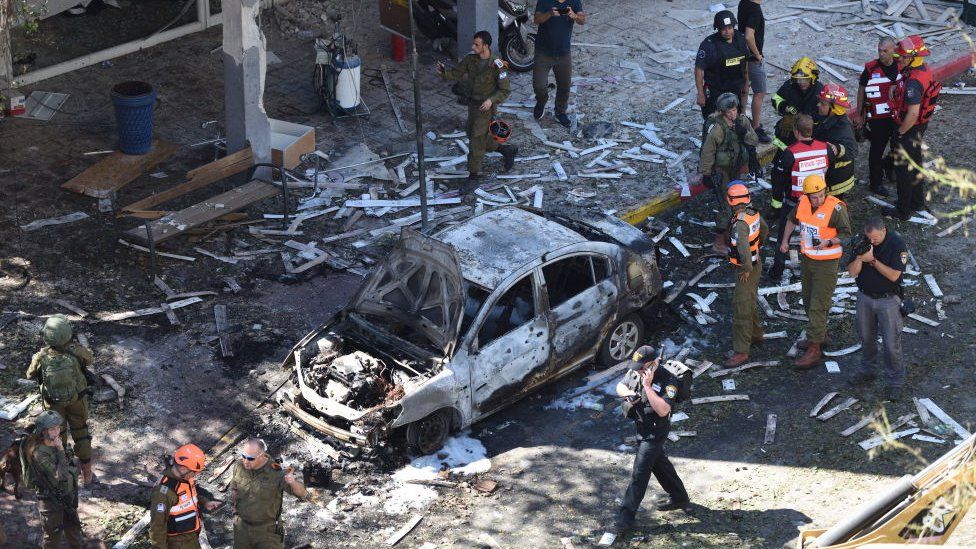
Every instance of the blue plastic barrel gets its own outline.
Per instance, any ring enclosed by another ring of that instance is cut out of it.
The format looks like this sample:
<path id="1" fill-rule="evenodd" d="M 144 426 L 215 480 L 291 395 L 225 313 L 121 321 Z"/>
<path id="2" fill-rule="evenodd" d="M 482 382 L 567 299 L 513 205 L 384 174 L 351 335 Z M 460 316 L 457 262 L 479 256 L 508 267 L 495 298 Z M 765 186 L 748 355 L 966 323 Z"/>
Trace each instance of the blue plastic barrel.
<path id="1" fill-rule="evenodd" d="M 139 155 L 147 153 L 150 149 L 152 144 L 153 124 L 153 111 L 156 98 L 156 91 L 150 84 L 136 81 L 128 81 L 113 86 L 111 94 L 116 116 L 119 139 L 118 147 L 120 151 L 126 154 Z"/>

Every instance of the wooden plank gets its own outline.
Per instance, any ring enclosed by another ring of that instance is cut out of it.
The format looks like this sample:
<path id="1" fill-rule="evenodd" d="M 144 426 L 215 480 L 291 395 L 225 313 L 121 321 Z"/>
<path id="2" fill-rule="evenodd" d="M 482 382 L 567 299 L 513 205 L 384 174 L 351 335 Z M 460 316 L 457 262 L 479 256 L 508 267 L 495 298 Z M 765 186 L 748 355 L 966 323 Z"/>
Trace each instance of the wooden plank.
<path id="1" fill-rule="evenodd" d="M 827 411 L 817 416 L 817 419 L 821 421 L 825 421 L 833 417 L 839 413 L 849 408 L 859 400 L 851 397 Z"/>
<path id="2" fill-rule="evenodd" d="M 416 515 L 409 520 L 406 524 L 388 538 L 385 542 L 387 546 L 394 546 L 400 541 L 411 531 L 417 526 L 422 519 L 424 515 Z"/>
<path id="3" fill-rule="evenodd" d="M 188 181 L 123 207 L 118 216 L 135 215 L 135 213 L 163 203 L 231 176 L 249 169 L 253 164 L 253 157 L 251 147 L 246 148 L 205 165 L 191 170 L 187 174 Z"/>
<path id="4" fill-rule="evenodd" d="M 965 440 L 971 436 L 970 432 L 964 428 L 938 406 L 929 398 L 923 398 L 918 401 L 927 408 L 928 408 L 929 412 L 953 430 L 960 438 Z"/>
<path id="5" fill-rule="evenodd" d="M 190 229 L 216 219 L 228 213 L 245 208 L 251 204 L 278 194 L 278 188 L 270 184 L 255 180 L 194 205 L 166 216 L 150 224 L 153 240 L 157 243 L 179 235 Z M 146 232 L 144 227 L 137 227 L 127 232 L 131 237 L 146 240 Z"/>
<path id="6" fill-rule="evenodd" d="M 764 439 L 764 444 L 770 444 L 774 442 L 776 429 L 777 415 L 775 414 L 769 414 L 767 417 L 767 421 L 765 434 Z"/>
<path id="7" fill-rule="evenodd" d="M 215 320 L 216 330 L 219 337 L 221 352 L 223 357 L 234 357 L 229 334 L 227 332 L 227 307 L 223 304 L 216 304 L 213 309 Z"/>
<path id="8" fill-rule="evenodd" d="M 840 432 L 841 436 L 847 437 L 858 431 L 877 419 L 878 412 L 874 412 L 863 418 L 853 425 L 844 430 Z"/>
<path id="9" fill-rule="evenodd" d="M 823 397 L 815 406 L 810 412 L 809 417 L 813 417 L 817 416 L 821 409 L 832 399 L 839 394 L 836 392 L 830 392 Z"/>
<path id="10" fill-rule="evenodd" d="M 930 16 L 925 5 L 922 0 L 914 0 L 914 5 L 920 16 L 924 20 L 930 19 Z"/>
<path id="11" fill-rule="evenodd" d="M 876 436 L 858 443 L 861 448 L 865 450 L 869 450 L 885 443 L 886 442 L 891 441 L 920 432 L 920 428 L 912 428 L 902 431 L 895 432 L 888 434 L 884 434 Z"/>
<path id="12" fill-rule="evenodd" d="M 112 549 L 127 549 L 149 525 L 151 518 L 150 512 L 146 511 L 142 516 L 139 521 L 132 526 L 116 544 L 112 546 Z"/>
<path id="13" fill-rule="evenodd" d="M 706 397 L 694 398 L 691 400 L 692 404 L 703 404 L 719 402 L 740 401 L 746 401 L 750 400 L 748 395 L 742 394 L 735 394 L 733 395 L 727 395 Z"/>
<path id="14" fill-rule="evenodd" d="M 154 140 L 150 151 L 143 155 L 129 155 L 116 151 L 101 160 L 73 178 L 61 185 L 61 189 L 97 198 L 107 198 L 126 185 L 171 156 L 179 149 L 179 145 L 161 140 Z"/>

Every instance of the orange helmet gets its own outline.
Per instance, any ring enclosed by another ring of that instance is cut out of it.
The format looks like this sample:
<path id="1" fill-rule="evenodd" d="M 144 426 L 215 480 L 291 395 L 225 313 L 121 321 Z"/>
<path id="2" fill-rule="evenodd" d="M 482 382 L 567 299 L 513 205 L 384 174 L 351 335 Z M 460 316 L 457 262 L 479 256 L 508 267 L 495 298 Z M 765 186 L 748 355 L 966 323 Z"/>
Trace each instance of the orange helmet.
<path id="1" fill-rule="evenodd" d="M 904 38 L 898 42 L 894 54 L 895 57 L 924 57 L 929 55 L 930 51 L 926 46 L 921 36 L 917 35 L 911 35 Z"/>
<path id="2" fill-rule="evenodd" d="M 751 201 L 749 192 L 746 186 L 739 180 L 731 182 L 727 190 L 727 200 L 730 206 L 734 206 L 740 204 L 749 204 Z"/>
<path id="3" fill-rule="evenodd" d="M 825 101 L 829 101 L 835 106 L 846 108 L 850 108 L 851 105 L 848 99 L 848 94 L 846 89 L 841 85 L 834 83 L 829 83 L 824 86 L 819 95 L 819 99 Z"/>
<path id="4" fill-rule="evenodd" d="M 506 142 L 511 137 L 512 129 L 510 125 L 503 120 L 497 119 L 493 119 L 489 126 L 489 132 L 497 143 L 502 144 Z"/>
<path id="5" fill-rule="evenodd" d="M 176 464 L 184 466 L 194 472 L 198 472 L 204 469 L 205 463 L 205 454 L 200 448 L 193 444 L 187 444 L 180 447 L 174 452 L 173 457 Z"/>

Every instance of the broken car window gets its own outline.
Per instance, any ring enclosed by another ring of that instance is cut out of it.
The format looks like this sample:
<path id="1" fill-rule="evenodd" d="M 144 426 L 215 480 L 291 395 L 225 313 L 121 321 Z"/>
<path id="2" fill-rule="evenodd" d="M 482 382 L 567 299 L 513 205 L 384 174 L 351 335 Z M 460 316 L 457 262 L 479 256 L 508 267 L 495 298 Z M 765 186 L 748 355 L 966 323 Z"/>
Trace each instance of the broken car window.
<path id="1" fill-rule="evenodd" d="M 543 272 L 549 297 L 549 303 L 550 309 L 554 309 L 595 284 L 590 255 L 575 255 L 555 262 L 543 267 Z M 602 270 L 606 270 L 605 263 Z"/>
<path id="2" fill-rule="evenodd" d="M 594 272 L 596 282 L 600 282 L 606 279 L 610 276 L 610 272 L 609 259 L 602 256 L 591 256 Z"/>
<path id="3" fill-rule="evenodd" d="M 478 334 L 478 343 L 480 348 L 484 348 L 498 337 L 515 329 L 526 323 L 535 316 L 535 308 L 532 275 L 530 274 L 521 279 L 496 301 L 489 312 Z"/>
<path id="4" fill-rule="evenodd" d="M 490 294 L 490 292 L 468 281 L 464 281 L 464 308 L 460 334 L 463 336 L 468 330 Z"/>

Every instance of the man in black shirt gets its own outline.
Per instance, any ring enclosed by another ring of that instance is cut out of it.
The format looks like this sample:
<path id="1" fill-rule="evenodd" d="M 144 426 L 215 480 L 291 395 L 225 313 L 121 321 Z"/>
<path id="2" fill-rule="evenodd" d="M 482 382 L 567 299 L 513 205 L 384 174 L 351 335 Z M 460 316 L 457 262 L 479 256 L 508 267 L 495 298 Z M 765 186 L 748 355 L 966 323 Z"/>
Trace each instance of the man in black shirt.
<path id="1" fill-rule="evenodd" d="M 658 503 L 657 509 L 663 511 L 690 508 L 690 503 L 688 494 L 674 467 L 666 455 L 663 447 L 669 433 L 671 415 L 678 392 L 678 380 L 664 368 L 660 368 L 658 354 L 653 347 L 644 345 L 635 352 L 629 366 L 630 370 L 616 388 L 617 394 L 626 400 L 625 407 L 632 408 L 632 414 L 627 415 L 636 422 L 639 443 L 631 480 L 618 513 L 616 524 L 618 531 L 629 530 L 633 525 L 637 511 L 643 499 L 652 473 L 670 497 Z"/>
<path id="2" fill-rule="evenodd" d="M 555 116 L 558 122 L 569 129 L 572 123 L 566 112 L 568 105 L 572 75 L 571 40 L 574 24 L 584 24 L 586 19 L 581 0 L 537 0 L 534 21 L 540 28 L 535 41 L 535 50 L 533 74 L 533 86 L 536 98 L 534 117 L 539 120 L 544 116 L 546 104 L 548 100 L 548 75 L 552 70 L 556 81 Z"/>
<path id="3" fill-rule="evenodd" d="M 884 373 L 887 385 L 886 400 L 895 401 L 900 397 L 907 375 L 906 369 L 901 355 L 901 335 L 903 320 L 900 312 L 901 304 L 901 276 L 908 262 L 908 251 L 903 239 L 895 231 L 888 231 L 881 219 L 871 219 L 864 225 L 864 235 L 871 244 L 871 249 L 855 257 L 848 265 L 849 274 L 855 277 L 859 291 L 856 309 L 856 323 L 862 346 L 862 362 L 860 370 L 849 380 L 852 385 L 867 383 L 876 378 L 874 363 L 878 353 L 877 337 L 880 329 L 884 350 Z"/>
<path id="4" fill-rule="evenodd" d="M 716 13 L 714 20 L 714 27 L 716 32 L 708 36 L 701 44 L 697 53 L 694 72 L 697 95 L 696 103 L 701 107 L 703 119 L 707 121 L 709 115 L 715 111 L 715 103 L 719 96 L 726 92 L 732 93 L 740 98 L 739 105 L 745 105 L 748 94 L 749 82 L 747 63 L 748 49 L 744 35 L 735 29 L 737 21 L 731 11 L 726 10 Z"/>
<path id="5" fill-rule="evenodd" d="M 901 77 L 893 56 L 896 45 L 895 39 L 889 36 L 883 36 L 878 43 L 878 58 L 865 63 L 865 68 L 860 77 L 857 104 L 853 119 L 855 126 L 866 128 L 870 142 L 869 163 L 869 178 L 871 191 L 882 196 L 890 195 L 883 185 L 885 173 L 889 179 L 894 177 L 894 165 L 891 155 L 885 156 L 885 152 L 889 145 L 894 149 L 894 138 L 897 127 L 892 117 L 891 104 L 891 91 Z"/>
<path id="6" fill-rule="evenodd" d="M 765 19 L 761 7 L 760 0 L 740 0 L 738 7 L 738 15 L 739 27 L 745 38 L 750 53 L 748 57 L 748 69 L 749 81 L 753 94 L 751 109 L 753 127 L 761 143 L 771 143 L 771 137 L 766 133 L 761 124 L 762 104 L 768 91 L 763 52 Z"/>

